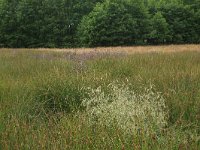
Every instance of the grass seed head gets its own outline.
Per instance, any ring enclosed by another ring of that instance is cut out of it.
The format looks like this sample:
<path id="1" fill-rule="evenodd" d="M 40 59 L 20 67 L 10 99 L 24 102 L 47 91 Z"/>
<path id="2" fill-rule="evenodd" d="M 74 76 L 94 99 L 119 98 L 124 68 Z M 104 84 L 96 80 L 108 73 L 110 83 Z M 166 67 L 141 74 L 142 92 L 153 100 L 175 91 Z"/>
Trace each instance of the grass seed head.
<path id="1" fill-rule="evenodd" d="M 86 112 L 89 118 L 89 122 L 92 124 L 96 123 L 108 126 L 116 126 L 127 132 L 132 133 L 137 133 L 141 131 L 149 132 L 150 131 L 154 131 L 162 128 L 167 125 L 167 117 L 168 115 L 165 101 L 160 92 L 154 92 L 153 87 L 147 88 L 141 93 L 136 93 L 130 89 L 128 85 L 124 84 L 120 84 L 116 82 L 109 84 L 108 86 L 110 90 L 109 94 L 105 93 L 101 87 L 94 89 L 89 88 L 89 98 L 83 100 L 82 105 L 86 108 Z"/>

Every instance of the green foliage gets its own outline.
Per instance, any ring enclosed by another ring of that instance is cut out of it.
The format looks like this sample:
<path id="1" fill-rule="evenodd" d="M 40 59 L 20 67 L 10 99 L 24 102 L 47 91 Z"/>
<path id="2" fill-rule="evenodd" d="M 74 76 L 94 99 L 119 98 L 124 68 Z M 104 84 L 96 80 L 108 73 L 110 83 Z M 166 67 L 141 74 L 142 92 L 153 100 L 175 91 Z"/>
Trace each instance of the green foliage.
<path id="1" fill-rule="evenodd" d="M 83 16 L 89 13 L 94 6 L 96 2 L 101 1 L 102 0 L 86 0 L 82 1 L 74 0 L 46 0 L 42 1 L 38 0 L 24 0 L 16 1 L 2 0 L 0 12 L 1 19 L 0 24 L 0 47 L 70 47 L 75 46 L 76 42 L 76 36 L 75 35 L 77 26 Z"/>
<path id="2" fill-rule="evenodd" d="M 194 28 L 196 32 L 196 37 L 197 43 L 200 43 L 200 37 L 197 35 L 200 35 L 200 10 L 199 10 L 195 13 L 194 18 Z M 200 8 L 200 7 L 199 6 L 199 8 Z"/>
<path id="3" fill-rule="evenodd" d="M 52 47 L 50 48 L 56 47 L 61 48 L 66 47 L 89 46 L 106 46 L 146 44 L 195 43 L 199 43 L 200 39 L 199 35 L 199 30 L 200 26 L 199 19 L 200 0 L 131 0 L 81 0 L 45 0 L 41 1 L 37 0 L 0 0 L 0 47 Z M 161 26 L 164 28 L 162 32 L 160 32 Z M 161 12 L 162 16 L 157 15 Z M 159 25 L 155 25 L 157 21 Z M 170 33 L 166 33 L 168 29 Z M 168 26 L 167 29 L 163 26 Z"/>
<path id="4" fill-rule="evenodd" d="M 19 1 L 13 0 L 2 0 L 1 4 L 0 15 L 0 47 L 20 47 L 20 44 L 18 42 L 18 37 L 21 35 L 19 34 L 18 34 L 17 30 L 19 26 L 17 18 L 17 7 L 19 3 Z"/>
<path id="5" fill-rule="evenodd" d="M 170 39 L 169 30 L 169 25 L 166 21 L 166 20 L 161 13 L 162 12 L 157 12 L 153 17 L 151 21 L 152 21 L 153 30 L 151 32 L 149 36 L 149 40 L 148 42 L 153 44 L 164 43 L 165 43 L 167 39 Z"/>
<path id="6" fill-rule="evenodd" d="M 160 8 L 160 10 L 165 18 L 166 18 L 167 23 L 169 24 L 170 34 L 172 37 L 172 39 L 167 41 L 169 43 L 197 43 L 197 41 L 199 38 L 199 36 L 195 30 L 195 24 L 194 19 L 195 13 L 193 9 L 192 10 L 190 6 L 187 6 L 179 4 L 179 5 L 171 3 L 171 4 L 166 5 L 162 5 Z"/>
<path id="7" fill-rule="evenodd" d="M 84 17 L 78 29 L 78 35 L 80 38 L 80 43 L 86 46 L 99 46 L 103 45 L 108 46 L 125 45 L 129 45 L 136 44 L 140 41 L 143 41 L 147 34 L 149 25 L 148 18 L 148 14 L 142 2 L 136 1 L 127 1 L 112 0 L 110 1 L 106 1 L 101 4 L 97 4 L 94 9 L 88 16 Z"/>

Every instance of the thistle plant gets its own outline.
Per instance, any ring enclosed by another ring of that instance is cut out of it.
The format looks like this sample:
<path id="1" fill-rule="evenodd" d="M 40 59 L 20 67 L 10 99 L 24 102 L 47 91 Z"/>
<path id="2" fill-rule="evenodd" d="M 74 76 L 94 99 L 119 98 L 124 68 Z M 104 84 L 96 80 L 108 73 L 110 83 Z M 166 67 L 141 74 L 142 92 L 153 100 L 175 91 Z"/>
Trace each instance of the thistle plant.
<path id="1" fill-rule="evenodd" d="M 138 133 L 138 131 L 143 131 L 147 133 L 150 131 L 155 131 L 159 130 L 163 128 L 167 125 L 167 121 L 168 115 L 167 108 L 165 104 L 165 100 L 162 95 L 158 92 L 154 92 L 153 86 L 144 89 L 142 93 L 137 93 L 131 90 L 128 85 L 124 83 L 120 84 L 116 82 L 114 82 L 108 85 L 110 92 L 105 92 L 101 86 L 95 89 L 88 88 L 88 93 L 89 97 L 83 100 L 82 104 L 86 109 L 86 113 L 89 119 L 89 124 L 99 124 L 105 126 L 111 127 L 112 126 L 116 126 L 121 129 L 125 131 L 125 133 Z"/>

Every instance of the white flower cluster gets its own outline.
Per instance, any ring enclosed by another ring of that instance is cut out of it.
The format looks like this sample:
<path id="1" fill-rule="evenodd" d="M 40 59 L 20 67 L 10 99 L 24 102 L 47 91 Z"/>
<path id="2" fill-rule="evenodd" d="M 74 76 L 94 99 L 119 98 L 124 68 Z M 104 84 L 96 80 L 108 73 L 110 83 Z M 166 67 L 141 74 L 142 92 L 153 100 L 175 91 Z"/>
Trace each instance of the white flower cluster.
<path id="1" fill-rule="evenodd" d="M 96 89 L 89 88 L 89 98 L 83 100 L 82 105 L 86 108 L 86 112 L 89 118 L 89 122 L 93 124 L 97 123 L 102 125 L 109 126 L 116 126 L 122 129 L 127 132 L 131 132 L 136 133 L 141 130 L 146 132 L 153 131 L 163 128 L 167 125 L 167 119 L 168 113 L 166 108 L 165 101 L 161 94 L 153 91 L 152 87 L 145 89 L 143 93 L 137 94 L 130 90 L 129 86 L 125 84 L 118 84 L 116 81 L 108 85 L 111 92 L 105 93 L 100 86 Z"/>

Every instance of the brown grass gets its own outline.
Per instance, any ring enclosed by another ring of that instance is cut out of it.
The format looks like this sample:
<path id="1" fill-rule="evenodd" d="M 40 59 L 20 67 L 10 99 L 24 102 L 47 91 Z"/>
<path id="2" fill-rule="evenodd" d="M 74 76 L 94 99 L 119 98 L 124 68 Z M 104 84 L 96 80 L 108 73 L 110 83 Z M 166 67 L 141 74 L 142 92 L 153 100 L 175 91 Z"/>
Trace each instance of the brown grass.
<path id="1" fill-rule="evenodd" d="M 91 52 L 124 52 L 129 54 L 138 53 L 143 53 L 156 52 L 163 53 L 176 52 L 193 51 L 200 51 L 200 44 L 192 44 L 188 45 L 174 45 L 156 46 L 140 46 L 122 47 L 106 47 L 88 48 L 61 48 L 63 49 L 55 48 L 43 48 L 29 49 L 28 50 L 45 51 L 63 52 L 74 52 L 79 54 Z M 27 50 L 27 49 L 22 49 L 22 48 L 18 50 Z M 6 48 L 2 49 L 0 49 L 1 50 L 6 50 Z"/>

